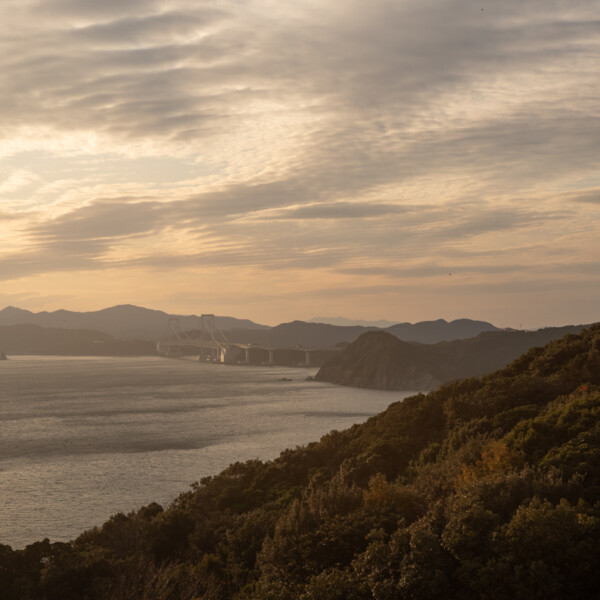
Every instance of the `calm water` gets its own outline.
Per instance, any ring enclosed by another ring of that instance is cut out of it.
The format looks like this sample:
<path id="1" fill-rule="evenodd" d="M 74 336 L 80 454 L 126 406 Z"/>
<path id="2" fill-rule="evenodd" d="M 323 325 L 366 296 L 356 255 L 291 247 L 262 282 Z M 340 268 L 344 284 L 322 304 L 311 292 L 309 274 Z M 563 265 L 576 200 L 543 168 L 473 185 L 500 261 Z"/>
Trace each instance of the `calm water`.
<path id="1" fill-rule="evenodd" d="M 44 537 L 63 542 L 121 510 L 126 512 L 155 500 L 164 505 L 203 476 L 215 474 L 236 460 L 275 458 L 283 449 L 314 441 L 332 429 L 342 429 L 363 421 L 411 393 L 353 390 L 304 380 L 316 370 L 285 368 L 239 367 L 204 364 L 195 361 L 154 358 L 100 358 L 16 357 L 0 364 L 0 542 L 18 548 Z"/>

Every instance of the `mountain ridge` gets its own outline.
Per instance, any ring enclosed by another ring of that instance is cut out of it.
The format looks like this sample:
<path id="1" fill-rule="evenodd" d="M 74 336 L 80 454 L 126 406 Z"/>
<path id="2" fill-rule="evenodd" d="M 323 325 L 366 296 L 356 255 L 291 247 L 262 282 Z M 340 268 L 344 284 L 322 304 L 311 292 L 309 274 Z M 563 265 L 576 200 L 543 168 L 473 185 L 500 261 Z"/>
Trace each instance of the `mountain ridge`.
<path id="1" fill-rule="evenodd" d="M 420 342 L 425 344 L 464 338 L 488 331 L 500 331 L 492 325 L 486 322 L 463 319 L 450 322 L 440 319 L 436 321 L 426 321 L 414 324 L 398 324 L 383 330 L 373 327 L 366 327 L 358 325 L 350 326 L 344 326 L 322 323 L 308 322 L 297 320 L 280 324 L 269 329 L 250 332 L 240 329 L 233 329 L 228 336 L 232 341 L 278 345 L 301 344 L 307 346 L 332 347 L 339 344 L 353 342 L 362 334 L 368 331 L 385 331 L 397 337 L 401 335 L 403 340 Z"/>
<path id="2" fill-rule="evenodd" d="M 196 315 L 182 315 L 170 314 L 160 310 L 150 309 L 129 304 L 122 304 L 95 311 L 81 312 L 60 309 L 52 312 L 44 311 L 37 313 L 10 306 L 0 310 L 0 325 L 12 325 L 30 323 L 42 326 L 66 329 L 91 329 L 104 332 L 121 339 L 138 339 L 152 341 L 167 337 L 171 333 L 168 328 L 169 318 L 177 318 L 183 331 L 201 327 L 201 317 Z M 250 329 L 259 329 L 268 327 L 246 319 L 223 316 L 215 316 L 215 325 L 224 331 L 236 327 L 242 327 Z"/>
<path id="3" fill-rule="evenodd" d="M 307 320 L 308 323 L 318 323 L 342 326 L 352 326 L 375 327 L 381 329 L 395 325 L 397 322 L 384 319 L 371 321 L 372 320 L 354 319 L 338 316 L 339 317 L 313 317 Z"/>
<path id="4" fill-rule="evenodd" d="M 169 330 L 169 318 L 176 318 L 182 331 L 198 330 L 201 326 L 201 317 L 194 315 L 178 315 L 128 304 L 122 304 L 95 311 L 83 312 L 64 310 L 34 312 L 10 306 L 0 310 L 0 325 L 12 325 L 30 323 L 46 327 L 69 329 L 89 329 L 101 331 L 119 339 L 136 339 L 154 341 L 168 337 L 173 332 Z M 360 334 L 378 328 L 355 325 L 342 326 L 296 320 L 270 327 L 245 319 L 223 316 L 215 316 L 215 324 L 231 341 L 285 346 L 298 344 L 306 346 L 331 347 L 341 343 L 354 341 Z M 432 321 L 424 321 L 413 324 L 399 323 L 384 329 L 403 339 L 425 343 L 434 343 L 473 336 L 483 331 L 493 331 L 498 329 L 490 323 L 465 319 L 448 322 L 442 319 Z"/>
<path id="5" fill-rule="evenodd" d="M 520 331 L 503 331 L 483 332 L 471 338 L 428 344 L 403 341 L 385 331 L 373 331 L 364 333 L 346 348 L 325 362 L 315 376 L 315 380 L 354 387 L 394 390 L 429 390 L 450 380 L 483 375 L 503 367 L 533 347 L 544 345 L 567 334 L 575 334 L 589 326 L 578 325 L 555 328 L 546 328 L 532 332 Z"/>

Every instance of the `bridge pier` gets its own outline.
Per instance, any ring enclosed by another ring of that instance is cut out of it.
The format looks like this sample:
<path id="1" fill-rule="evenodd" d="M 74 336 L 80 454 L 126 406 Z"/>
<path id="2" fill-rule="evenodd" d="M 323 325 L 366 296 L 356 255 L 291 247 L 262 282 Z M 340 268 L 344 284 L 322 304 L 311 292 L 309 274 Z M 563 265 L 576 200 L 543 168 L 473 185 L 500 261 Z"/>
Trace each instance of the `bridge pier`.
<path id="1" fill-rule="evenodd" d="M 273 366 L 275 365 L 274 356 L 274 350 L 272 349 L 267 348 L 268 354 L 268 360 L 263 362 L 262 365 L 265 366 Z"/>
<path id="2" fill-rule="evenodd" d="M 279 364 L 311 368 L 315 360 L 315 367 L 322 363 L 327 353 L 338 349 L 309 348 L 299 345 L 292 347 L 275 347 L 259 344 L 252 344 L 241 342 L 231 342 L 221 334 L 222 340 L 216 338 L 213 327 L 208 329 L 209 339 L 206 339 L 202 330 L 200 338 L 194 338 L 181 331 L 178 319 L 174 319 L 170 324 L 173 335 L 169 338 L 157 342 L 156 349 L 158 354 L 170 357 L 179 357 L 192 354 L 198 354 L 201 361 L 224 364 L 239 364 L 250 365 L 254 361 L 265 366 L 272 366 Z M 277 362 L 275 358 L 275 351 L 277 351 Z M 302 362 L 302 353 L 305 354 Z M 311 355 L 316 352 L 315 357 Z"/>
<path id="3" fill-rule="evenodd" d="M 215 348 L 200 346 L 198 360 L 202 362 L 210 362 L 215 363 L 222 362 L 220 354 L 219 349 Z"/>

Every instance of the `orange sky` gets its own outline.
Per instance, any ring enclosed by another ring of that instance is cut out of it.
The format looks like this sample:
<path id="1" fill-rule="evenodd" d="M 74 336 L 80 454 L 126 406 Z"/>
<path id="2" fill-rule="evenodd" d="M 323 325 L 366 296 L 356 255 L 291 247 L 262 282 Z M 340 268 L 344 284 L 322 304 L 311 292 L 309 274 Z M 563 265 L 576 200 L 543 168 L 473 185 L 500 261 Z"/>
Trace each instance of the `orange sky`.
<path id="1" fill-rule="evenodd" d="M 270 324 L 325 315 L 398 321 L 469 317 L 518 328 L 600 320 L 600 114 L 599 1 L 508 1 L 484 5 L 468 0 L 316 2 L 165 0 L 4 0 L 0 6 L 0 257 L 0 303 L 35 310 L 93 310 L 127 302 L 171 312 L 228 314 Z"/>

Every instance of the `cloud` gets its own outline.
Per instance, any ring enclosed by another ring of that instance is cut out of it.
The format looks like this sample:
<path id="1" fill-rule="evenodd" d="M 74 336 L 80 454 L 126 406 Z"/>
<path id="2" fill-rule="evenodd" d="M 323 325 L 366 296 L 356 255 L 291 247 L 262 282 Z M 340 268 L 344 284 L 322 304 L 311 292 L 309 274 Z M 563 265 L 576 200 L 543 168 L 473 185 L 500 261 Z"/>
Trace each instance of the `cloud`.
<path id="1" fill-rule="evenodd" d="M 9 279 L 21 270 L 29 275 L 53 269 L 62 270 L 121 268 L 173 269 L 197 267 L 256 268 L 264 271 L 326 269 L 346 274 L 397 277 L 427 277 L 442 273 L 513 273 L 519 269 L 506 263 L 506 252 L 495 257 L 496 263 L 484 262 L 471 250 L 458 257 L 451 257 L 456 248 L 469 247 L 470 240 L 494 233 L 528 232 L 569 215 L 563 211 L 555 213 L 517 207 L 501 210 L 487 203 L 438 206 L 346 203 L 297 205 L 299 200 L 309 196 L 308 190 L 284 181 L 277 185 L 240 190 L 236 187 L 175 201 L 129 198 L 99 199 L 49 220 L 44 220 L 27 228 L 29 251 L 5 258 L 2 275 Z M 523 260 L 531 250 L 532 241 L 518 251 Z M 291 208 L 269 210 L 287 202 Z M 424 247 L 429 258 L 428 266 L 423 264 Z M 531 268 L 530 259 L 521 268 Z"/>
<path id="2" fill-rule="evenodd" d="M 123 18 L 108 22 L 98 23 L 74 29 L 69 32 L 76 41 L 98 48 L 98 44 L 102 46 L 112 46 L 134 48 L 162 44 L 165 40 L 177 40 L 194 34 L 223 17 L 224 13 L 214 8 L 203 7 L 191 13 L 179 12 L 172 12 L 153 14 L 141 17 L 133 17 Z M 160 58 L 157 56 L 146 56 L 147 59 Z M 157 50 L 162 51 L 162 47 L 158 46 Z"/>
<path id="3" fill-rule="evenodd" d="M 475 263 L 469 264 L 458 264 L 445 260 L 446 264 L 433 264 L 429 263 L 416 266 L 401 267 L 401 266 L 344 268 L 342 272 L 364 276 L 371 275 L 384 275 L 389 277 L 402 278 L 419 278 L 455 276 L 461 274 L 478 274 L 482 275 L 499 274 L 513 274 L 525 271 L 530 271 L 532 268 L 521 264 L 479 264 Z"/>
<path id="4" fill-rule="evenodd" d="M 118 15 L 125 15 L 137 14 L 160 9 L 164 3 L 160 0 L 103 0 L 103 2 L 97 2 L 93 0 L 37 0 L 30 2 L 31 10 L 47 17 L 61 20 L 65 18 L 110 19 Z"/>
<path id="5" fill-rule="evenodd" d="M 23 218 L 22 215 L 17 214 L 0 210 L 0 221 L 4 221 L 6 222 L 11 221 L 15 221 Z"/>
<path id="6" fill-rule="evenodd" d="M 298 219 L 302 220 L 323 219 L 333 220 L 342 219 L 361 219 L 398 214 L 404 212 L 410 209 L 399 205 L 387 203 L 374 203 L 368 204 L 356 202 L 333 202 L 335 203 L 317 204 L 311 204 L 306 206 L 290 208 L 267 216 L 266 219 Z"/>
<path id="7" fill-rule="evenodd" d="M 221 266 L 234 272 L 251 267 L 267 278 L 283 270 L 334 272 L 344 277 L 435 278 L 454 265 L 454 274 L 495 276 L 506 282 L 562 255 L 561 269 L 568 273 L 567 263 L 584 264 L 581 255 L 600 251 L 593 211 L 598 203 L 597 157 L 600 153 L 600 120 L 597 114 L 598 0 L 507 2 L 483 7 L 473 0 L 440 0 L 325 3 L 307 0 L 285 5 L 271 0 L 222 1 L 152 0 L 105 1 L 46 0 L 4 4 L 0 9 L 0 136 L 5 176 L 0 195 L 10 202 L 0 219 L 26 208 L 19 254 L 2 259 L 2 278 L 80 269 L 191 269 L 196 265 Z M 43 169 L 31 149 L 51 156 L 57 169 Z M 141 161 L 152 161 L 155 179 L 138 167 Z"/>
<path id="8" fill-rule="evenodd" d="M 600 204 L 600 189 L 596 189 L 592 190 L 588 190 L 580 192 L 576 192 L 568 197 L 571 201 L 584 203 L 589 204 Z"/>
<path id="9" fill-rule="evenodd" d="M 14 194 L 37 183 L 41 179 L 34 173 L 24 169 L 20 169 L 9 174 L 4 180 L 0 179 L 0 202 L 5 198 Z"/>
<path id="10" fill-rule="evenodd" d="M 158 203 L 146 202 L 112 202 L 101 201 L 74 210 L 52 220 L 33 227 L 29 232 L 37 241 L 47 242 L 93 240 L 105 239 L 109 242 L 124 236 L 131 236 L 143 233 L 148 234 L 157 227 L 162 215 L 158 214 L 160 206 Z"/>

